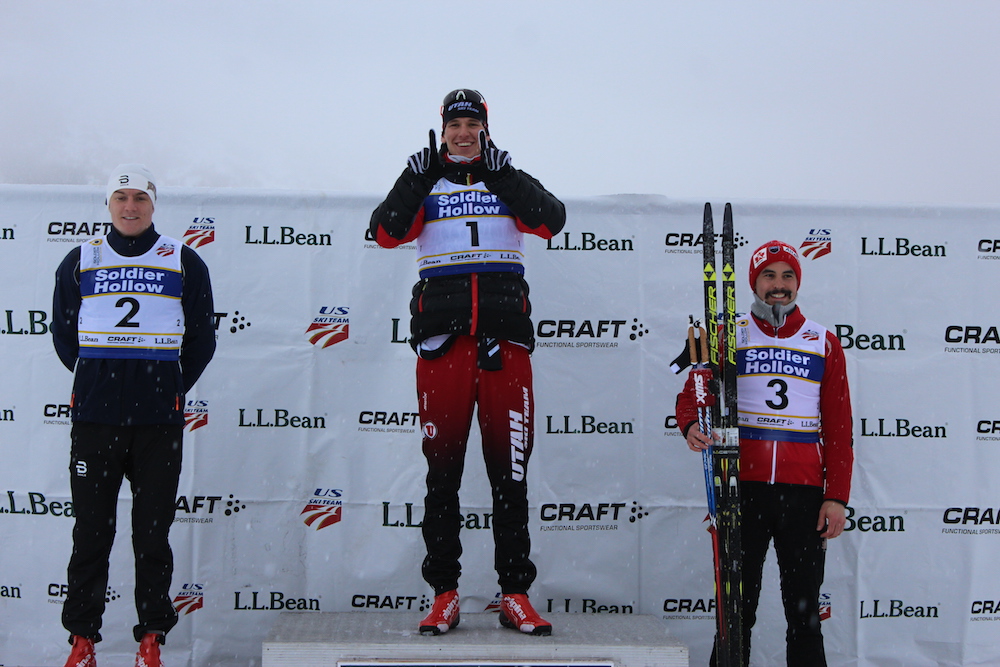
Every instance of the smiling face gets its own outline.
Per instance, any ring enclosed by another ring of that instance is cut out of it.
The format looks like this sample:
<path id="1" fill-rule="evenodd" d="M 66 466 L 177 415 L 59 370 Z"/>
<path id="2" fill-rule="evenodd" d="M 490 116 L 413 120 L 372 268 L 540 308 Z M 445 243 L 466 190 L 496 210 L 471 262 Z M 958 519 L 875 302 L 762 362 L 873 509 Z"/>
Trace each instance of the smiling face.
<path id="1" fill-rule="evenodd" d="M 767 304 L 772 306 L 776 304 L 787 305 L 797 298 L 798 280 L 792 267 L 788 262 L 780 261 L 766 266 L 758 276 L 754 288 L 754 293 Z"/>
<path id="2" fill-rule="evenodd" d="M 471 158 L 480 154 L 480 149 L 478 136 L 480 131 L 485 129 L 483 124 L 479 119 L 467 117 L 458 117 L 447 122 L 444 127 L 442 138 L 450 154 Z"/>
<path id="3" fill-rule="evenodd" d="M 114 227 L 122 236 L 131 237 L 138 236 L 151 226 L 154 207 L 153 201 L 145 191 L 136 189 L 121 189 L 114 192 L 109 200 L 108 205 Z"/>

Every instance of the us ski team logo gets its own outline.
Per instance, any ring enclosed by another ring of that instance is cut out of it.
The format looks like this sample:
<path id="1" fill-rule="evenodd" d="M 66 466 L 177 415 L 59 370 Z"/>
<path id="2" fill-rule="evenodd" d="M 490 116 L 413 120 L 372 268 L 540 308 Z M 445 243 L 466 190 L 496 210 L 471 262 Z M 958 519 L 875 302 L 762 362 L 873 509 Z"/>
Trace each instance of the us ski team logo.
<path id="1" fill-rule="evenodd" d="M 191 400 L 187 402 L 184 414 L 185 426 L 184 431 L 191 432 L 200 428 L 208 425 L 208 419 L 209 415 L 207 401 L 203 400 Z"/>
<path id="2" fill-rule="evenodd" d="M 310 343 L 321 348 L 326 348 L 348 339 L 349 335 L 349 326 L 348 307 L 333 307 L 323 306 L 306 331 L 306 335 Z"/>
<path id="3" fill-rule="evenodd" d="M 832 616 L 832 612 L 831 595 L 828 593 L 820 593 L 819 606 L 820 620 L 823 621 L 829 620 Z"/>
<path id="4" fill-rule="evenodd" d="M 158 256 L 165 257 L 172 255 L 175 251 L 174 245 L 169 243 L 164 243 L 156 249 L 156 253 Z"/>
<path id="5" fill-rule="evenodd" d="M 215 240 L 215 227 L 213 218 L 195 218 L 192 224 L 184 234 L 182 240 L 184 244 L 196 249 L 204 245 L 211 243 Z"/>
<path id="6" fill-rule="evenodd" d="M 327 489 L 317 488 L 311 499 L 301 511 L 300 516 L 304 516 L 304 523 L 308 526 L 316 529 L 317 531 L 341 521 L 343 504 L 341 499 L 342 493 L 340 489 Z"/>
<path id="7" fill-rule="evenodd" d="M 803 256 L 815 260 L 832 252 L 832 235 L 831 230 L 825 229 L 811 229 L 808 235 L 799 248 Z"/>
<path id="8" fill-rule="evenodd" d="M 185 584 L 181 592 L 173 599 L 173 605 L 178 614 L 182 616 L 192 613 L 197 610 L 203 608 L 204 604 L 204 593 L 200 584 Z"/>

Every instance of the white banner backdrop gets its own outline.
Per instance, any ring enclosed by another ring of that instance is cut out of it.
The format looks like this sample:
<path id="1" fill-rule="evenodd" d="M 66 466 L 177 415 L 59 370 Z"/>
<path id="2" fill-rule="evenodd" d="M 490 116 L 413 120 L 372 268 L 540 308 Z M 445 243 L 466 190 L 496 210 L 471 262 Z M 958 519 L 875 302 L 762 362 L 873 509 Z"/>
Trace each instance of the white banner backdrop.
<path id="1" fill-rule="evenodd" d="M 195 246 L 211 269 L 217 313 L 218 353 L 191 395 L 177 518 L 171 534 L 177 564 L 171 593 L 182 616 L 163 653 L 171 666 L 258 665 L 261 641 L 281 610 L 398 612 L 426 610 L 432 593 L 419 576 L 424 465 L 416 413 L 413 355 L 407 343 L 409 290 L 416 278 L 414 247 L 383 250 L 365 235 L 377 198 L 316 193 L 164 188 L 154 217 L 158 230 Z M 1000 510 L 992 482 L 1000 472 L 1000 319 L 996 292 L 1000 260 L 1000 208 L 917 208 L 736 202 L 739 310 L 746 311 L 751 299 L 745 276 L 749 251 L 768 239 L 781 238 L 804 252 L 801 308 L 836 333 L 845 347 L 853 396 L 856 461 L 848 531 L 830 543 L 824 592 L 826 648 L 831 665 L 1000 665 L 1000 587 L 990 573 L 1000 551 Z M 548 242 L 530 237 L 527 252 L 538 347 L 535 352 L 536 448 L 529 469 L 533 555 L 540 572 L 531 599 L 558 629 L 562 613 L 654 614 L 691 647 L 692 665 L 706 664 L 714 626 L 711 558 L 700 457 L 687 449 L 675 427 L 672 404 L 683 380 L 667 369 L 684 342 L 688 315 L 702 313 L 700 271 L 702 203 L 624 194 L 567 201 L 567 230 Z M 68 648 L 60 621 L 73 523 L 68 478 L 70 373 L 58 362 L 48 334 L 54 269 L 72 246 L 110 227 L 101 188 L 62 186 L 0 186 L 0 458 L 0 665 L 62 664 Z M 496 597 L 488 487 L 474 428 L 463 487 L 463 610 L 493 609 Z M 101 662 L 129 661 L 134 653 L 131 544 L 124 518 L 112 557 Z M 772 554 L 753 643 L 753 665 L 784 664 L 784 626 Z M 119 517 L 131 511 L 126 486 L 120 495 Z"/>

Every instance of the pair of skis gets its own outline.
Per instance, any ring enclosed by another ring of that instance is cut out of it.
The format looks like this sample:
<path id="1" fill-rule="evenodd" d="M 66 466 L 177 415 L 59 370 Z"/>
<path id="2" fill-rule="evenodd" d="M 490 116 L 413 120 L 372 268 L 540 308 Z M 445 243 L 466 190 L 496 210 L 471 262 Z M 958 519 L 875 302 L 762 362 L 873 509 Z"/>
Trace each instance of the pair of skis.
<path id="1" fill-rule="evenodd" d="M 703 464 L 708 502 L 715 571 L 717 630 L 716 655 L 719 667 L 742 667 L 743 639 L 742 616 L 742 562 L 740 532 L 739 443 L 737 400 L 735 261 L 735 244 L 731 205 L 726 203 L 722 233 L 722 270 L 716 271 L 716 240 L 711 205 L 705 203 L 702 238 L 703 245 L 704 329 L 693 318 L 688 334 L 688 353 L 694 368 L 690 371 L 694 384 L 700 431 L 707 434 L 715 433 L 721 436 L 708 450 L 703 450 Z M 722 318 L 719 322 L 720 300 L 718 275 L 721 275 L 721 296 Z"/>

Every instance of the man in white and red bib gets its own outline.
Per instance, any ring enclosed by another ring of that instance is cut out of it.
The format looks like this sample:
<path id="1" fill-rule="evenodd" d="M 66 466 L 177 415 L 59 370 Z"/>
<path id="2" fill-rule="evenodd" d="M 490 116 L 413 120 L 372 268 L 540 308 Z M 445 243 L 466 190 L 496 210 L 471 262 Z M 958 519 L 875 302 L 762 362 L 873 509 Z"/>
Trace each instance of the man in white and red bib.
<path id="1" fill-rule="evenodd" d="M 823 326 L 805 317 L 795 303 L 801 279 L 801 266 L 796 248 L 777 240 L 763 244 L 751 257 L 749 276 L 755 299 L 750 316 L 737 323 L 738 402 L 740 441 L 740 478 L 743 566 L 743 620 L 746 633 L 744 664 L 748 664 L 750 645 L 749 629 L 753 628 L 760 591 L 762 567 L 769 543 L 773 539 L 779 567 L 781 591 L 787 626 L 787 665 L 817 667 L 826 665 L 819 611 L 819 596 L 824 574 L 826 540 L 840 535 L 845 526 L 853 463 L 852 416 L 844 353 L 838 339 Z M 711 438 L 699 430 L 690 381 L 677 399 L 677 419 L 691 449 L 699 452 L 711 445 Z"/>
<path id="2" fill-rule="evenodd" d="M 68 590 L 61 617 L 73 647 L 65 667 L 95 667 L 95 642 L 100 642 L 109 573 L 109 558 L 116 532 L 118 493 L 124 478 L 130 482 L 132 501 L 132 538 L 136 573 L 135 598 L 138 622 L 132 630 L 139 644 L 135 667 L 161 667 L 160 646 L 178 618 L 169 594 L 174 560 L 168 538 L 174 516 L 182 456 L 185 398 L 212 358 L 216 349 L 213 298 L 208 268 L 194 250 L 156 231 L 152 218 L 158 196 L 153 175 L 141 164 L 121 164 L 111 173 L 106 191 L 112 230 L 72 249 L 58 267 L 55 277 L 51 331 L 56 352 L 65 366 L 73 372 L 70 484 L 75 515 L 73 549 L 68 568 Z"/>
<path id="3" fill-rule="evenodd" d="M 418 356 L 416 380 L 425 456 L 428 464 L 427 491 L 422 529 L 427 551 L 421 572 L 436 594 L 432 610 L 419 626 L 421 633 L 439 635 L 459 624 L 458 584 L 461 552 L 459 491 L 473 414 L 477 404 L 484 459 L 492 489 L 496 571 L 502 595 L 500 623 L 536 636 L 551 634 L 551 624 L 537 615 L 526 594 L 537 573 L 530 557 L 526 468 L 532 451 L 534 410 L 530 356 L 535 341 L 524 271 L 524 233 L 551 239 L 565 224 L 565 206 L 535 179 L 512 166 L 509 154 L 497 148 L 490 139 L 486 102 L 476 90 L 458 89 L 446 95 L 442 107 L 442 144 L 439 149 L 432 129 L 428 147 L 413 155 L 387 197 L 372 214 L 370 229 L 380 246 L 393 247 L 415 240 L 420 281 L 412 289 L 410 342 Z"/>

